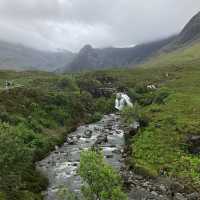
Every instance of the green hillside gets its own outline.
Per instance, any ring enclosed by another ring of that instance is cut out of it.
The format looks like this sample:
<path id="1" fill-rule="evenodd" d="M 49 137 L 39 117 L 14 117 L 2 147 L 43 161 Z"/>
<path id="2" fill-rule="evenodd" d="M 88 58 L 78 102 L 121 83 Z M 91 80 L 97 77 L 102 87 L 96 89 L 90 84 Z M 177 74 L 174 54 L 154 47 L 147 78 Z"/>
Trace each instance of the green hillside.
<path id="1" fill-rule="evenodd" d="M 146 68 L 153 67 L 164 67 L 173 65 L 186 65 L 194 63 L 195 64 L 200 63 L 200 43 L 198 42 L 194 42 L 196 43 L 193 43 L 188 46 L 183 47 L 171 52 L 163 52 L 156 56 L 150 59 L 144 64 L 141 66 Z"/>

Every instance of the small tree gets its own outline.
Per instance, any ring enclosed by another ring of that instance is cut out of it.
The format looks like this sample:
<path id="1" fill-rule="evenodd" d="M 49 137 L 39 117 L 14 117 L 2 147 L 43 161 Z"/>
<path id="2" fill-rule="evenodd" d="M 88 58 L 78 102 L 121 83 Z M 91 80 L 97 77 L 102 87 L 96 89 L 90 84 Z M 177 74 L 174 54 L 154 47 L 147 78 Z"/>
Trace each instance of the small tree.
<path id="1" fill-rule="evenodd" d="M 140 106 L 136 103 L 132 106 L 134 107 L 126 107 L 121 111 L 122 119 L 123 119 L 125 123 L 129 125 L 130 124 L 134 122 L 132 121 L 139 121 L 141 113 L 140 112 Z"/>
<path id="2" fill-rule="evenodd" d="M 82 192 L 85 199 L 88 200 L 127 200 L 127 196 L 123 193 L 122 188 L 121 178 L 113 168 L 107 164 L 105 162 L 101 153 L 98 153 L 94 151 L 89 150 L 81 153 L 80 167 L 79 170 L 80 175 L 85 183 L 87 183 L 82 188 Z"/>
<path id="3" fill-rule="evenodd" d="M 20 189 L 24 187 L 23 178 L 24 173 L 27 169 L 31 169 L 32 165 L 32 152 L 30 148 L 25 144 L 23 140 L 18 137 L 17 138 L 17 133 L 19 130 L 17 127 L 13 127 L 6 123 L 0 123 L 0 190 L 5 192 L 9 199 L 14 199 L 14 197 L 20 190 Z M 2 194 L 0 191 L 0 199 L 1 199 Z M 23 131 L 21 128 L 20 130 Z"/>
<path id="4" fill-rule="evenodd" d="M 61 187 L 57 194 L 59 199 L 60 200 L 78 200 L 78 197 L 74 194 L 76 193 L 74 193 L 67 188 L 63 186 L 64 187 Z"/>

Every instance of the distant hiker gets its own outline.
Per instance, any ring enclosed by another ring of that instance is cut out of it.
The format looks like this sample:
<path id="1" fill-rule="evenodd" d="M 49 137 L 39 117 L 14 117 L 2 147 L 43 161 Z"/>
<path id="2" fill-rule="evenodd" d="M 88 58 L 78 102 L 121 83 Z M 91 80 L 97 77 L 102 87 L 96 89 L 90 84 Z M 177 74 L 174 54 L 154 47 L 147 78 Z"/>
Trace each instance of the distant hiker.
<path id="1" fill-rule="evenodd" d="M 123 110 L 124 107 L 126 106 L 133 107 L 133 105 L 128 95 L 123 93 L 117 93 L 116 96 L 115 104 L 115 108 L 120 111 Z"/>

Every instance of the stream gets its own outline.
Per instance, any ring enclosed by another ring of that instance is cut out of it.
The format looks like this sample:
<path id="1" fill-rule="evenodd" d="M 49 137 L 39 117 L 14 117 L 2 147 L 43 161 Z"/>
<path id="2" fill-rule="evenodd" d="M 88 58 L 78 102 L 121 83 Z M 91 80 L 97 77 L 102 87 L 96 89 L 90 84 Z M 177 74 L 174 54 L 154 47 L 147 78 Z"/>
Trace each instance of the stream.
<path id="1" fill-rule="evenodd" d="M 47 157 L 41 161 L 37 164 L 38 169 L 42 172 L 48 177 L 49 181 L 49 186 L 47 190 L 44 194 L 46 200 L 58 200 L 57 194 L 61 186 L 65 185 L 72 191 L 78 194 L 80 193 L 81 186 L 82 184 L 80 176 L 77 175 L 77 170 L 79 165 L 80 157 L 80 152 L 88 149 L 94 145 L 98 145 L 101 149 L 107 162 L 113 166 L 116 170 L 120 170 L 123 164 L 121 151 L 123 150 L 124 142 L 124 132 L 120 128 L 119 116 L 112 114 L 104 116 L 102 120 L 96 123 L 87 125 L 81 126 L 74 132 L 69 135 L 66 140 L 63 146 L 54 151 Z"/>

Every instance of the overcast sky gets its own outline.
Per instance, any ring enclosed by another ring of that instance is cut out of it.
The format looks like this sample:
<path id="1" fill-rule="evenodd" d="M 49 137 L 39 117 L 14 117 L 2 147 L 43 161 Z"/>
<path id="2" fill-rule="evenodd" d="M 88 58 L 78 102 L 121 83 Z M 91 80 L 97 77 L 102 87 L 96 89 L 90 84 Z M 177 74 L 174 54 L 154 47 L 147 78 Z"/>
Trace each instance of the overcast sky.
<path id="1" fill-rule="evenodd" d="M 179 32 L 192 16 L 200 10 L 200 0 L 0 0 L 0 39 L 19 43 L 41 49 L 48 50 L 54 50 L 58 48 L 78 51 L 84 44 L 90 44 L 95 47 L 116 46 L 122 47 L 132 45 L 165 37 L 175 33 Z"/>

